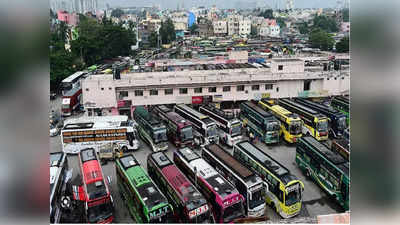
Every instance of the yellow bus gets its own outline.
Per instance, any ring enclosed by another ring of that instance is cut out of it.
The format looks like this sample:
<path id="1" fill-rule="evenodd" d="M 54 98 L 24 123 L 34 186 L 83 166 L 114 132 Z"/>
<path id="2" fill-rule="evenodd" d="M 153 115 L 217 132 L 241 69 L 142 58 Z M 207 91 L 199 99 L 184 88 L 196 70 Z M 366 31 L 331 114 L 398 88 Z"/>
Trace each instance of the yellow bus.
<path id="1" fill-rule="evenodd" d="M 247 141 L 243 141 L 234 145 L 233 152 L 233 157 L 252 170 L 266 182 L 267 189 L 266 187 L 265 197 L 266 203 L 283 218 L 288 218 L 293 217 L 299 214 L 302 206 L 302 193 L 304 190 L 304 184 L 285 167 L 270 156 L 249 142 Z"/>
<path id="2" fill-rule="evenodd" d="M 279 99 L 277 102 L 279 105 L 294 113 L 298 114 L 304 123 L 302 129 L 303 134 L 312 136 L 319 141 L 324 141 L 328 139 L 329 128 L 328 125 L 328 117 L 312 109 L 297 103 L 291 100 L 287 99 Z"/>
<path id="3" fill-rule="evenodd" d="M 296 143 L 298 139 L 302 136 L 302 129 L 303 123 L 300 117 L 297 115 L 293 113 L 278 105 L 272 104 L 275 103 L 271 100 L 263 99 L 258 102 L 259 106 L 263 108 L 264 110 L 268 110 L 281 121 L 281 125 L 280 134 L 284 139 L 285 140 L 290 143 Z"/>

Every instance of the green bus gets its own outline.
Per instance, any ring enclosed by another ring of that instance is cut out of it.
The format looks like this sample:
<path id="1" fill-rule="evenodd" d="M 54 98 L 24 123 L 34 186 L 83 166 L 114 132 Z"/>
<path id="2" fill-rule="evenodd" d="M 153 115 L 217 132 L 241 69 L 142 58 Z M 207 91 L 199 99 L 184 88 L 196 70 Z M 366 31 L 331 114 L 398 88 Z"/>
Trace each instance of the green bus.
<path id="1" fill-rule="evenodd" d="M 175 222 L 173 219 L 173 207 L 168 203 L 167 199 L 146 173 L 131 153 L 116 160 L 115 167 L 116 167 L 117 181 L 118 188 L 122 198 L 126 205 L 131 215 L 137 223 L 171 223 Z"/>
<path id="2" fill-rule="evenodd" d="M 349 125 L 349 117 L 350 117 L 349 113 L 350 103 L 348 98 L 341 96 L 335 96 L 331 101 L 331 106 L 338 110 L 346 115 L 347 120 L 346 121 L 348 127 Z"/>
<path id="3" fill-rule="evenodd" d="M 328 147 L 319 142 L 313 136 L 307 136 L 300 138 L 296 148 L 296 158 L 295 160 L 302 172 L 312 179 L 332 197 L 336 199 L 345 210 L 349 210 L 349 187 L 350 183 L 349 170 L 349 162 L 338 153 L 330 150 Z"/>
<path id="4" fill-rule="evenodd" d="M 240 104 L 240 113 L 239 117 L 247 128 L 249 132 L 251 132 L 255 137 L 259 137 L 262 141 L 268 144 L 277 143 L 279 142 L 280 138 L 279 134 L 281 125 L 278 119 L 273 116 L 270 112 L 265 111 L 261 108 L 255 104 L 251 102 L 244 102 Z"/>

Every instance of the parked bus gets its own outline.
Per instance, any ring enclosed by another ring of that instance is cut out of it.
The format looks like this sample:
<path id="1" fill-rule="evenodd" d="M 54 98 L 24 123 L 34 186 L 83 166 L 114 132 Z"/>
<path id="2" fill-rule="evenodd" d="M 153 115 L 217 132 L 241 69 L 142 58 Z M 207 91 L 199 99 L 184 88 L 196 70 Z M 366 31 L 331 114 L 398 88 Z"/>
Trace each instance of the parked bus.
<path id="1" fill-rule="evenodd" d="M 70 154 L 78 154 L 82 148 L 95 148 L 97 152 L 100 146 L 110 143 L 116 143 L 122 151 L 137 150 L 140 145 L 137 136 L 137 132 L 131 121 L 129 121 L 127 116 L 103 116 L 97 117 L 86 117 L 64 120 L 64 126 L 61 132 L 61 137 L 63 152 Z"/>
<path id="2" fill-rule="evenodd" d="M 142 106 L 137 106 L 133 114 L 133 115 L 137 123 L 140 136 L 149 144 L 153 151 L 163 151 L 168 149 L 168 142 L 166 132 L 167 132 L 166 127 L 158 117 L 153 114 L 149 112 Z"/>
<path id="3" fill-rule="evenodd" d="M 74 88 L 69 90 L 65 92 L 64 93 L 62 98 L 61 111 L 62 116 L 70 116 L 72 115 L 74 110 L 75 110 L 81 105 L 82 91 L 81 87 L 76 87 Z"/>
<path id="4" fill-rule="evenodd" d="M 92 148 L 88 148 L 80 151 L 79 155 L 78 153 L 83 186 L 79 186 L 79 191 L 74 191 L 75 194 L 74 197 L 85 202 L 85 214 L 87 223 L 109 223 L 113 222 L 114 218 L 114 213 L 113 200 L 109 189 L 105 181 L 100 163 L 97 158 L 96 150 Z"/>
<path id="5" fill-rule="evenodd" d="M 289 218 L 298 215 L 301 209 L 302 201 L 302 193 L 305 185 L 285 167 L 277 161 L 254 145 L 247 141 L 243 141 L 235 145 L 233 149 L 233 157 L 243 164 L 249 167 L 263 179 L 268 185 L 268 190 L 266 194 L 266 203 L 272 207 L 278 214 L 284 218 Z"/>
<path id="6" fill-rule="evenodd" d="M 175 112 L 191 122 L 196 131 L 202 135 L 202 143 L 206 145 L 206 144 L 213 143 L 217 143 L 219 142 L 219 138 L 217 132 L 217 126 L 215 122 L 207 116 L 203 114 L 184 104 L 177 104 L 179 105 L 175 105 Z"/>
<path id="7" fill-rule="evenodd" d="M 242 126 L 241 121 L 234 117 L 233 113 L 229 113 L 219 109 L 213 106 L 206 105 L 200 107 L 199 110 L 202 113 L 209 116 L 209 117 L 215 121 L 219 128 L 222 132 L 219 133 L 220 140 L 221 140 L 226 144 L 232 147 L 234 143 L 241 141 L 242 138 L 241 131 Z"/>
<path id="8" fill-rule="evenodd" d="M 61 222 L 61 218 L 62 214 L 60 206 L 61 197 L 63 196 L 66 190 L 66 183 L 64 182 L 66 177 L 66 172 L 68 169 L 68 161 L 65 153 L 61 152 L 50 153 L 50 224 L 57 224 Z"/>
<path id="9" fill-rule="evenodd" d="M 343 138 L 339 138 L 341 139 L 336 139 L 332 141 L 331 147 L 331 151 L 332 150 L 338 153 L 343 156 L 346 160 L 349 160 L 350 154 L 350 144 L 349 139 Z"/>
<path id="10" fill-rule="evenodd" d="M 346 128 L 346 115 L 345 115 L 341 112 L 329 106 L 321 104 L 308 100 L 301 98 L 296 98 L 295 101 L 300 104 L 310 108 L 317 111 L 322 114 L 326 116 L 330 119 L 330 129 L 329 129 L 332 136 L 336 138 L 342 136 L 344 131 Z"/>
<path id="11" fill-rule="evenodd" d="M 231 184 L 221 175 L 203 159 L 189 148 L 185 147 L 177 150 L 174 153 L 173 159 L 178 168 L 197 186 L 211 205 L 213 210 L 213 213 L 216 223 L 227 223 L 232 222 L 236 219 L 244 217 L 243 201 L 243 197 L 232 184 Z"/>
<path id="12" fill-rule="evenodd" d="M 128 154 L 117 159 L 115 164 L 118 188 L 122 198 L 129 211 L 130 215 L 134 218 L 136 223 L 173 223 L 173 209 L 171 204 L 169 204 L 167 199 L 146 173 L 132 154 Z"/>
<path id="13" fill-rule="evenodd" d="M 174 112 L 169 108 L 163 105 L 153 107 L 153 112 L 159 116 L 165 122 L 167 130 L 167 135 L 171 142 L 172 142 L 178 147 L 182 147 L 190 145 L 193 145 L 193 139 L 192 124 L 186 120 L 178 114 Z"/>
<path id="14" fill-rule="evenodd" d="M 289 143 L 295 143 L 302 135 L 302 129 L 303 123 L 301 119 L 298 115 L 293 113 L 278 105 L 273 104 L 273 102 L 266 99 L 263 99 L 257 103 L 265 110 L 268 110 L 275 116 L 280 120 L 281 124 L 280 135 Z"/>
<path id="15" fill-rule="evenodd" d="M 249 132 L 253 133 L 254 137 L 259 137 L 262 141 L 268 144 L 274 143 L 278 143 L 280 139 L 280 129 L 281 125 L 279 121 L 269 112 L 265 111 L 256 105 L 251 102 L 244 102 L 240 104 L 240 114 L 239 116 L 247 127 Z"/>
<path id="16" fill-rule="evenodd" d="M 244 206 L 247 217 L 259 217 L 264 215 L 265 211 L 265 199 L 264 197 L 265 189 L 263 180 L 256 174 L 242 164 L 234 158 L 222 148 L 218 145 L 215 144 L 206 146 L 202 151 L 202 157 L 222 175 L 231 183 L 235 185 L 240 194 L 244 197 Z"/>
<path id="17" fill-rule="evenodd" d="M 169 201 L 174 207 L 174 212 L 179 223 L 209 223 L 213 222 L 211 215 L 211 210 L 205 198 L 188 179 L 163 152 L 157 152 L 149 155 L 147 159 L 147 168 L 150 176 L 167 197 Z"/>
<path id="18" fill-rule="evenodd" d="M 300 139 L 297 145 L 296 152 L 296 158 L 295 160 L 302 172 L 312 179 L 324 190 L 331 196 L 338 201 L 341 206 L 347 211 L 349 208 L 349 187 L 350 183 L 349 170 L 349 162 L 343 158 L 340 154 L 330 150 L 325 146 L 312 137 L 308 136 Z"/>
<path id="19" fill-rule="evenodd" d="M 314 137 L 320 141 L 324 141 L 328 139 L 328 132 L 329 128 L 328 123 L 328 118 L 320 113 L 310 108 L 297 103 L 291 100 L 287 99 L 279 99 L 277 102 L 279 105 L 288 110 L 299 115 L 304 122 L 303 129 L 303 134 L 310 135 Z"/>
<path id="20" fill-rule="evenodd" d="M 81 87 L 81 82 L 80 82 L 87 73 L 88 72 L 78 71 L 64 79 L 61 83 L 62 89 L 62 93 L 63 95 L 70 90 L 74 88 L 76 88 L 80 89 Z"/>
<path id="21" fill-rule="evenodd" d="M 341 96 L 335 96 L 331 101 L 331 106 L 337 109 L 341 112 L 345 114 L 347 118 L 346 123 L 347 121 L 347 126 L 349 126 L 349 119 L 350 115 L 349 112 L 350 104 L 349 99 Z"/>

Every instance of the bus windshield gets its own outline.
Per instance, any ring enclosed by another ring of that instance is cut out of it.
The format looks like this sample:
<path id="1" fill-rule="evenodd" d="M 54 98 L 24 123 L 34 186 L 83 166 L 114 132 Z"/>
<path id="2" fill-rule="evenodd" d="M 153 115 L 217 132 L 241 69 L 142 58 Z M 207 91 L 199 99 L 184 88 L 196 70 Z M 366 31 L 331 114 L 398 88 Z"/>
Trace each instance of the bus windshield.
<path id="1" fill-rule="evenodd" d="M 240 122 L 239 122 L 232 124 L 231 132 L 231 136 L 236 136 L 241 134 L 241 129 Z"/>
<path id="2" fill-rule="evenodd" d="M 247 198 L 249 199 L 249 204 L 248 204 L 250 209 L 253 209 L 258 206 L 264 203 L 263 189 L 261 188 L 252 193 L 251 197 L 252 197 L 251 199 Z"/>
<path id="3" fill-rule="evenodd" d="M 290 134 L 295 135 L 300 134 L 302 131 L 302 126 L 301 121 L 293 121 L 289 126 L 289 130 Z"/>
<path id="4" fill-rule="evenodd" d="M 346 127 L 346 117 L 342 117 L 338 119 L 338 129 L 340 130 L 344 130 Z"/>
<path id="5" fill-rule="evenodd" d="M 285 205 L 288 206 L 292 205 L 300 201 L 301 197 L 300 188 L 298 183 L 293 185 L 286 189 L 292 189 L 288 192 L 290 193 L 286 193 L 285 198 Z M 293 186 L 297 186 L 298 187 L 293 187 Z M 294 188 L 289 188 L 292 187 Z"/>
<path id="6" fill-rule="evenodd" d="M 209 137 L 215 136 L 217 135 L 216 126 L 217 125 L 212 125 L 207 127 L 206 136 Z"/>
<path id="7" fill-rule="evenodd" d="M 154 133 L 154 141 L 156 144 L 162 142 L 167 141 L 166 130 L 167 129 L 158 129 L 160 130 L 156 130 Z"/>
<path id="8" fill-rule="evenodd" d="M 193 139 L 192 127 L 191 126 L 187 126 L 187 127 L 182 128 L 180 132 L 181 132 L 181 137 L 182 141 L 184 141 L 188 140 Z"/>
<path id="9" fill-rule="evenodd" d="M 191 220 L 190 219 L 190 223 L 205 223 L 207 224 L 214 223 L 214 221 L 212 221 L 212 219 L 210 215 L 210 211 L 206 211 L 208 212 L 201 214 L 197 216 Z"/>
<path id="10" fill-rule="evenodd" d="M 328 121 L 326 120 L 322 121 L 321 121 L 317 123 L 317 130 L 320 132 L 326 132 L 328 129 Z"/>
<path id="11" fill-rule="evenodd" d="M 276 120 L 275 122 L 271 122 L 267 123 L 267 129 L 265 130 L 270 131 L 278 131 L 280 127 L 278 122 Z"/>
<path id="12" fill-rule="evenodd" d="M 88 218 L 90 223 L 96 223 L 106 219 L 112 216 L 113 210 L 112 206 L 110 202 L 107 203 L 94 206 L 88 208 L 87 212 L 88 214 Z"/>
<path id="13" fill-rule="evenodd" d="M 224 210 L 223 217 L 224 222 L 227 223 L 233 221 L 234 219 L 242 217 L 244 215 L 243 212 L 243 206 L 241 202 L 240 201 L 228 207 Z"/>

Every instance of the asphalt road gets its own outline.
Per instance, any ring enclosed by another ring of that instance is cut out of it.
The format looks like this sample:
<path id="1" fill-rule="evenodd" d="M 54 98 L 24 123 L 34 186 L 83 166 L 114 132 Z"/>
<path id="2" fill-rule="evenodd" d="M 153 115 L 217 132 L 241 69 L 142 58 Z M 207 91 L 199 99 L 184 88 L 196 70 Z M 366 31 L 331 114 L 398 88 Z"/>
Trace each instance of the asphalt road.
<path id="1" fill-rule="evenodd" d="M 301 213 L 297 217 L 303 217 L 323 215 L 341 212 L 343 211 L 336 203 L 328 198 L 327 194 L 323 192 L 321 188 L 312 181 L 307 179 L 297 166 L 295 162 L 295 146 L 290 146 L 284 143 L 278 145 L 268 146 L 263 143 L 258 142 L 256 145 L 265 152 L 273 157 L 287 168 L 304 183 L 305 189 L 303 193 L 303 201 Z M 115 205 L 115 223 L 131 223 L 135 222 L 130 216 L 126 207 L 121 199 L 117 188 L 114 162 L 109 162 L 102 166 L 104 175 L 112 177 L 111 190 Z M 139 150 L 133 152 L 135 157 L 147 171 L 147 166 L 146 161 L 148 154 L 152 152 L 145 142 L 141 141 L 141 146 Z M 69 167 L 73 169 L 73 179 L 80 174 L 77 154 L 68 156 Z M 50 137 L 50 151 L 53 152 L 61 151 L 61 140 L 59 135 L 55 137 Z M 282 218 L 270 209 L 268 206 L 266 212 L 271 221 L 278 221 Z M 176 149 L 173 144 L 169 143 L 169 147 L 165 154 L 172 159 L 172 152 Z M 58 99 L 50 102 L 50 108 L 58 108 L 61 101 Z"/>

